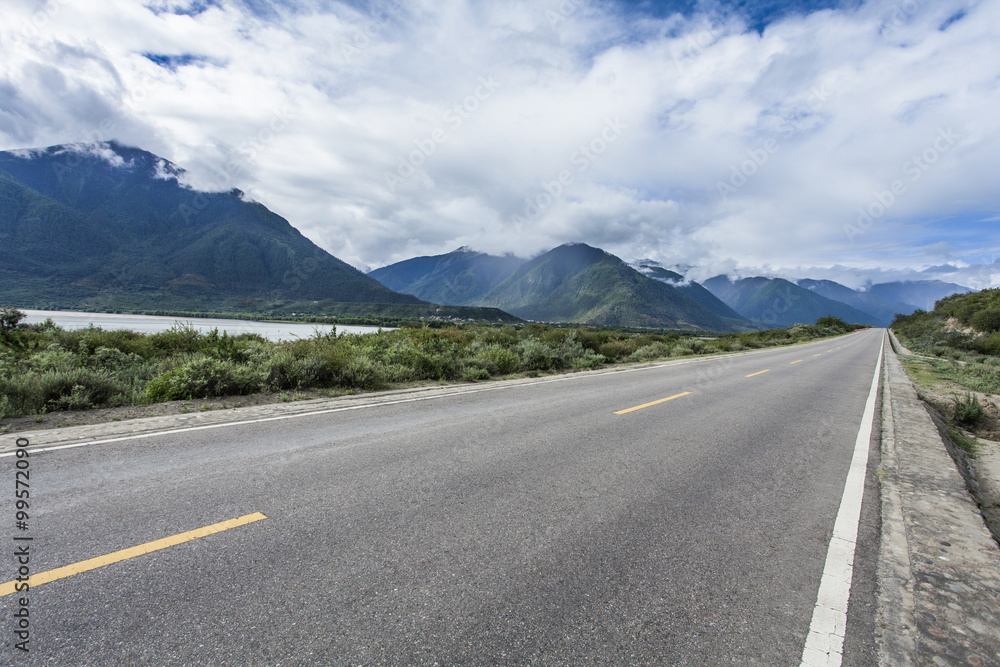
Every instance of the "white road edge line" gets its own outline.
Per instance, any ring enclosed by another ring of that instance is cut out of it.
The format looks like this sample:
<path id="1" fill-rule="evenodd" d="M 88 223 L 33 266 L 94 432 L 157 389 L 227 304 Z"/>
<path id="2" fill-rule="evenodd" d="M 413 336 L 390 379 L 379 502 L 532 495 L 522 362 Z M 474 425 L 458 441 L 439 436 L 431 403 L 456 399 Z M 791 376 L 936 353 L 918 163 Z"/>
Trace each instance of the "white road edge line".
<path id="1" fill-rule="evenodd" d="M 98 440 L 88 441 L 59 445 L 32 447 L 26 450 L 31 454 L 149 438 L 180 433 L 269 422 L 384 406 L 393 405 L 500 390 L 516 387 L 523 387 L 623 373 L 642 371 L 675 366 L 716 361 L 733 357 L 758 354 L 783 350 L 788 348 L 780 347 L 754 350 L 680 361 L 672 361 L 653 365 L 577 375 L 570 375 L 527 383 L 501 385 L 399 400 L 340 407 L 247 420 L 234 421 L 148 432 Z M 16 451 L 0 453 L 0 458 L 15 456 Z M 827 342 L 818 340 L 816 343 L 805 343 L 806 346 Z"/>
<path id="2" fill-rule="evenodd" d="M 800 667 L 841 666 L 843 657 L 843 647 L 846 633 L 847 611 L 853 576 L 853 568 L 875 411 L 885 344 L 884 333 L 879 356 L 862 420 L 829 547 L 807 638 L 803 650 Z"/>

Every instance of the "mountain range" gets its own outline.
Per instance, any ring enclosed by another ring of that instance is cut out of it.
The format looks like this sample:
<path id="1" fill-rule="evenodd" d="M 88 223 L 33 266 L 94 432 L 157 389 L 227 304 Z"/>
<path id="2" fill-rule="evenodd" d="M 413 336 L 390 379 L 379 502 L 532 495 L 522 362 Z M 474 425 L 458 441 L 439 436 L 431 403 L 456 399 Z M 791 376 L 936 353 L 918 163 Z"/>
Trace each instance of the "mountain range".
<path id="1" fill-rule="evenodd" d="M 897 312 L 908 313 L 967 287 L 935 281 L 883 283 L 860 292 L 831 281 L 714 277 L 701 284 L 648 259 L 631 265 L 603 250 L 580 243 L 562 245 L 529 260 L 510 255 L 494 256 L 462 248 L 444 255 L 412 258 L 365 274 L 318 247 L 283 218 L 240 192 L 201 192 L 186 185 L 182 168 L 149 152 L 112 141 L 0 152 L 0 305 L 53 309 L 233 312 L 275 315 L 294 313 L 510 321 L 521 318 L 539 321 L 728 332 L 814 321 L 831 314 L 850 322 L 886 326 Z"/>
<path id="2" fill-rule="evenodd" d="M 734 279 L 721 275 L 699 283 L 648 259 L 630 266 L 606 252 L 583 244 L 566 244 L 529 261 L 510 256 L 498 257 L 462 248 L 447 254 L 414 258 L 374 270 L 369 275 L 397 291 L 452 304 L 496 306 L 526 319 L 635 326 L 691 327 L 727 331 L 815 322 L 820 316 L 833 315 L 851 323 L 886 327 L 898 313 L 909 314 L 925 302 L 972 290 L 961 285 L 932 281 L 882 283 L 861 292 L 829 280 L 804 279 L 794 282 L 779 278 L 757 277 Z M 671 287 L 671 291 L 650 288 L 650 280 Z"/>
<path id="3" fill-rule="evenodd" d="M 199 192 L 180 183 L 183 170 L 150 152 L 110 142 L 49 147 L 45 149 L 0 152 L 0 295 L 4 302 L 27 307 L 105 310 L 128 309 L 263 313 L 370 314 L 404 317 L 465 315 L 495 320 L 513 319 L 500 311 L 465 311 L 440 308 L 412 295 L 397 293 L 313 244 L 286 220 L 258 203 L 247 201 L 239 190 L 222 193 Z"/>
<path id="4" fill-rule="evenodd" d="M 415 258 L 375 270 L 369 274 L 395 290 L 427 298 L 434 294 L 445 303 L 496 307 L 528 320 L 570 322 L 614 326 L 657 327 L 719 331 L 753 330 L 753 324 L 730 309 L 709 293 L 699 294 L 647 276 L 609 253 L 580 242 L 557 247 L 529 261 L 510 256 L 500 257 L 469 251 L 466 247 L 443 255 Z"/>

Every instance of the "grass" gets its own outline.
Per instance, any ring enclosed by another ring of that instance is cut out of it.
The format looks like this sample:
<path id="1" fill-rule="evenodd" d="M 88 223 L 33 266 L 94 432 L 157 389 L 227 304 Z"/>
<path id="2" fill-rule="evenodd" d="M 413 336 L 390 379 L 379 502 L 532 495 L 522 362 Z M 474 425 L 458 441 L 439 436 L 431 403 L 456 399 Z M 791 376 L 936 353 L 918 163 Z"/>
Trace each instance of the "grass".
<path id="1" fill-rule="evenodd" d="M 911 380 L 919 387 L 930 388 L 938 384 L 939 378 L 930 362 L 918 359 L 914 357 L 902 357 L 901 362 Z"/>
<path id="2" fill-rule="evenodd" d="M 938 302 L 933 312 L 918 311 L 908 316 L 898 316 L 891 326 L 903 344 L 913 351 L 929 358 L 918 361 L 908 360 L 912 364 L 925 364 L 917 372 L 953 382 L 969 390 L 992 395 L 1000 394 L 1000 332 L 996 331 L 1000 308 L 1000 290 L 985 290 L 981 292 L 949 297 Z"/>
<path id="3" fill-rule="evenodd" d="M 979 448 L 979 443 L 975 440 L 968 437 L 958 429 L 948 429 L 949 439 L 958 447 L 963 450 L 971 457 L 975 457 Z"/>
<path id="4" fill-rule="evenodd" d="M 498 377 L 521 376 L 531 377 L 568 370 L 597 368 L 618 363 L 651 361 L 680 356 L 714 354 L 792 344 L 851 332 L 857 327 L 832 318 L 822 318 L 818 324 L 720 336 L 711 340 L 669 331 L 642 331 L 588 327 L 557 327 L 535 324 L 521 326 L 472 324 L 437 327 L 410 324 L 397 330 L 359 335 L 317 334 L 309 339 L 275 343 L 252 334 L 233 336 L 215 331 L 204 334 L 182 325 L 154 334 L 96 328 L 67 331 L 49 321 L 38 325 L 22 325 L 23 316 L 11 309 L 0 309 L 0 419 L 55 411 L 115 407 L 171 401 L 275 393 L 283 401 L 301 400 L 306 390 L 336 396 L 425 382 L 479 382 Z M 190 412 L 194 406 L 184 405 L 180 412 Z"/>
<path id="5" fill-rule="evenodd" d="M 964 396 L 954 396 L 955 407 L 953 417 L 954 423 L 964 427 L 974 427 L 985 417 L 985 411 L 983 407 L 980 403 L 977 396 L 967 392 Z"/>
<path id="6" fill-rule="evenodd" d="M 897 316 L 891 327 L 903 344 L 919 356 L 905 357 L 902 362 L 911 379 L 919 387 L 930 390 L 940 384 L 952 383 L 969 391 L 953 394 L 950 420 L 953 425 L 974 431 L 987 417 L 985 407 L 975 393 L 1000 396 L 1000 290 L 995 289 L 949 297 L 938 302 L 932 312 L 917 311 L 909 316 Z M 975 454 L 976 442 L 965 437 L 958 429 L 950 429 L 952 440 L 971 455 Z"/>

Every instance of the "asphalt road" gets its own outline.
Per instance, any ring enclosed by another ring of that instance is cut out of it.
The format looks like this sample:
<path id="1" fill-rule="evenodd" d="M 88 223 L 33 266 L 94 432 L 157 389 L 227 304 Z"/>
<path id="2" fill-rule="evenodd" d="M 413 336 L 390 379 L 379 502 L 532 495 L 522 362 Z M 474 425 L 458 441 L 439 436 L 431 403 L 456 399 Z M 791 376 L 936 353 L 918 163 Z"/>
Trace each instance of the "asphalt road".
<path id="1" fill-rule="evenodd" d="M 30 654 L 14 649 L 16 594 L 0 598 L 0 664 L 113 665 L 323 665 L 540 664 L 797 665 L 802 655 L 830 538 L 877 360 L 882 331 L 867 331 L 828 341 L 744 355 L 615 372 L 580 374 L 517 385 L 477 384 L 473 393 L 35 454 L 31 459 L 33 574 L 258 512 L 263 519 L 31 588 Z M 873 561 L 878 537 L 877 497 L 865 503 L 848 628 L 848 665 L 872 660 Z M 9 518 L 8 552 L 13 552 L 14 458 L 5 458 L 0 507 Z M 13 560 L 4 558 L 4 582 L 16 577 Z M 620 411 L 682 394 L 631 412 Z"/>

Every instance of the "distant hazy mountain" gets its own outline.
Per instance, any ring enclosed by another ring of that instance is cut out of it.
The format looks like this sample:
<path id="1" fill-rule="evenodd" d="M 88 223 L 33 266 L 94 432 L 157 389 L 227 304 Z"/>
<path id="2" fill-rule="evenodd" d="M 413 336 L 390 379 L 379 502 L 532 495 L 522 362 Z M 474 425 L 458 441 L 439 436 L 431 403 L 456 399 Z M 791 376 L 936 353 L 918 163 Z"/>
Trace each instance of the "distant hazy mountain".
<path id="1" fill-rule="evenodd" d="M 729 331 L 747 328 L 745 320 L 720 317 L 674 287 L 641 274 L 618 258 L 602 250 L 583 244 L 567 244 L 554 249 L 521 265 L 509 277 L 480 300 L 478 305 L 493 306 L 527 319 L 546 321 L 574 322 L 618 326 L 657 327 Z"/>
<path id="2" fill-rule="evenodd" d="M 789 326 L 795 323 L 813 323 L 820 317 L 832 315 L 851 323 L 879 325 L 881 318 L 841 302 L 828 298 L 783 279 L 756 277 L 732 281 L 727 276 L 717 276 L 704 282 L 705 287 L 741 315 L 763 326 Z"/>
<path id="3" fill-rule="evenodd" d="M 0 302 L 14 305 L 58 308 L 200 310 L 238 312 L 337 312 L 337 304 L 355 304 L 346 309 L 359 315 L 359 304 L 389 304 L 404 314 L 431 314 L 437 310 L 414 296 L 396 293 L 313 244 L 286 221 L 260 204 L 246 201 L 238 190 L 222 193 L 197 192 L 177 182 L 184 171 L 152 153 L 111 142 L 0 152 Z M 391 314 L 391 308 L 379 307 L 380 314 Z"/>
<path id="4" fill-rule="evenodd" d="M 884 283 L 872 285 L 868 292 L 889 301 L 901 302 L 928 311 L 933 310 L 936 301 L 951 295 L 969 293 L 975 291 L 967 287 L 952 283 L 948 283 L 938 280 L 930 281 L 907 281 Z"/>
<path id="5" fill-rule="evenodd" d="M 427 301 L 452 305 L 473 305 L 488 292 L 506 279 L 526 261 L 511 255 L 497 256 L 471 251 L 467 248 L 462 248 L 443 255 L 416 257 L 374 270 L 368 275 L 395 291 L 416 296 Z"/>
<path id="6" fill-rule="evenodd" d="M 700 284 L 693 281 L 687 283 L 682 275 L 674 271 L 665 268 L 655 263 L 646 261 L 638 263 L 635 267 L 645 275 L 670 285 L 687 295 L 713 313 L 721 317 L 737 320 L 747 320 Z"/>
<path id="7" fill-rule="evenodd" d="M 890 301 L 871 292 L 863 292 L 855 290 L 833 281 L 804 279 L 796 282 L 800 286 L 824 297 L 844 303 L 876 317 L 878 326 L 888 326 L 899 313 L 909 315 L 914 311 L 915 307 L 907 303 Z"/>

